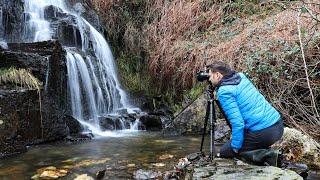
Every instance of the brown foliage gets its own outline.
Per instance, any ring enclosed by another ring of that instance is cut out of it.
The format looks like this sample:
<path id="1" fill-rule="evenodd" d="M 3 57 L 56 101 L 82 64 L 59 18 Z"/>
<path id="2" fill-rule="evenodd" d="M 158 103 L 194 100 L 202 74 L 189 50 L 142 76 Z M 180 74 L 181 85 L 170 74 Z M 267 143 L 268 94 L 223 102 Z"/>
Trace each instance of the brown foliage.
<path id="1" fill-rule="evenodd" d="M 320 62 L 320 41 L 319 28 L 320 10 L 316 0 L 311 0 L 307 3 L 299 2 L 275 3 L 276 1 L 260 3 L 252 3 L 252 1 L 243 1 L 241 5 L 227 1 L 212 1 L 206 0 L 184 1 L 177 0 L 169 1 L 131 1 L 124 7 L 124 1 L 110 1 L 94 0 L 94 3 L 99 11 L 105 18 L 106 27 L 117 37 L 122 33 L 125 50 L 136 52 L 143 51 L 147 52 L 149 72 L 158 80 L 158 86 L 164 90 L 171 89 L 178 92 L 191 87 L 196 83 L 194 77 L 197 71 L 206 65 L 218 60 L 222 60 L 229 64 L 237 70 L 247 72 L 259 88 L 275 105 L 283 114 L 288 125 L 293 126 L 315 137 L 320 140 L 320 117 L 316 117 L 311 106 L 310 92 L 307 85 L 299 43 L 297 25 L 297 10 L 301 9 L 305 11 L 301 17 L 301 29 L 303 37 L 302 41 L 305 47 L 307 64 L 311 86 L 317 102 L 320 101 Z M 131 21 L 115 10 L 125 10 L 138 13 L 139 21 L 132 17 Z M 120 25 L 124 18 L 128 21 Z M 319 109 L 319 102 L 315 107 Z"/>

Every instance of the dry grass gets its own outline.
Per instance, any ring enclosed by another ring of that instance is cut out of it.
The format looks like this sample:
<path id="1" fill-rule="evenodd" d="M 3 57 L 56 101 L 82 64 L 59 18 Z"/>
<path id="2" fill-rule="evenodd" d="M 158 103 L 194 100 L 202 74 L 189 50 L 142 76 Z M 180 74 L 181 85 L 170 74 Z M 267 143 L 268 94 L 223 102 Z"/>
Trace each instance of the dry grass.
<path id="1" fill-rule="evenodd" d="M 0 85 L 10 84 L 14 84 L 17 86 L 18 86 L 30 89 L 37 89 L 37 90 L 41 89 L 42 83 L 30 73 L 31 72 L 25 69 L 20 69 L 10 68 L 8 69 L 0 69 Z"/>
<path id="2" fill-rule="evenodd" d="M 43 126 L 43 122 L 41 108 L 42 110 L 41 97 L 41 92 L 42 84 L 37 78 L 33 76 L 29 70 L 23 69 L 10 68 L 8 69 L 0 69 L 0 86 L 4 85 L 11 84 L 15 85 L 15 87 L 19 87 L 18 86 L 29 89 L 36 89 L 38 93 L 39 97 L 40 115 L 41 124 L 42 138 L 44 137 Z"/>

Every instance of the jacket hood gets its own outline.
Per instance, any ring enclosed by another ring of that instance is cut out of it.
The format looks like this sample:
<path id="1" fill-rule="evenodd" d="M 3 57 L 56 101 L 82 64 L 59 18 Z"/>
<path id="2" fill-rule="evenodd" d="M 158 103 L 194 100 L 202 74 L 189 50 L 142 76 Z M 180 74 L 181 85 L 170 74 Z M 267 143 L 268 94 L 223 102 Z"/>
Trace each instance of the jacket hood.
<path id="1" fill-rule="evenodd" d="M 219 88 L 219 86 L 228 85 L 237 85 L 239 84 L 241 80 L 241 76 L 238 73 L 234 72 L 233 73 L 227 76 L 224 76 L 221 80 L 218 86 Z"/>

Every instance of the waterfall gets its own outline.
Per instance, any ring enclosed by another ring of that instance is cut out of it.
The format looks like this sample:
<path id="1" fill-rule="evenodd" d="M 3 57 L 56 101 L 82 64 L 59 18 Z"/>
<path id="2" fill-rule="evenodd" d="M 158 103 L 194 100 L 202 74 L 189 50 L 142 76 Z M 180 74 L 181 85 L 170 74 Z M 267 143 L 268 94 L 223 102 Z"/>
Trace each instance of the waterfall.
<path id="1" fill-rule="evenodd" d="M 30 18 L 25 22 L 26 27 L 24 32 L 24 36 L 27 41 L 35 42 L 49 40 L 51 39 L 51 35 L 52 33 L 50 28 L 50 24 L 44 17 L 44 13 L 45 7 L 50 6 L 48 5 L 53 5 L 62 9 L 65 9 L 65 5 L 64 0 L 25 0 L 24 4 L 25 12 L 25 13 L 29 15 Z"/>
<path id="2" fill-rule="evenodd" d="M 25 12 L 31 18 L 27 18 L 24 33 L 26 40 L 35 42 L 52 39 L 55 29 L 52 28 L 50 22 L 45 19 L 45 8 L 49 6 L 54 6 L 60 10 L 65 14 L 75 19 L 76 23 L 76 29 L 74 28 L 72 33 L 74 37 L 74 43 L 77 47 L 77 42 L 76 30 L 80 31 L 81 39 L 81 50 L 76 47 L 65 47 L 67 53 L 66 57 L 67 61 L 68 83 L 68 88 L 70 96 L 72 115 L 76 119 L 89 130 L 95 134 L 103 136 L 107 136 L 111 133 L 101 130 L 99 122 L 102 117 L 106 117 L 108 114 L 115 113 L 120 109 L 127 109 L 130 113 L 139 108 L 132 108 L 128 102 L 127 96 L 125 92 L 121 87 L 117 76 L 117 72 L 112 53 L 108 44 L 102 35 L 86 20 L 70 8 L 67 7 L 66 3 L 62 0 L 25 0 Z M 137 121 L 131 125 L 131 129 L 137 128 Z M 120 120 L 122 128 L 125 128 L 124 121 Z"/>

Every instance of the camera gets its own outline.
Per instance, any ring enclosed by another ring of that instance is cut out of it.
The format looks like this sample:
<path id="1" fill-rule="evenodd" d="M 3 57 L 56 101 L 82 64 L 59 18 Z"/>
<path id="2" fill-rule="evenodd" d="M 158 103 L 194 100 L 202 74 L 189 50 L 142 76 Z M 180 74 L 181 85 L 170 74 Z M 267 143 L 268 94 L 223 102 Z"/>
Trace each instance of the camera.
<path id="1" fill-rule="evenodd" d="M 197 80 L 201 82 L 206 81 L 208 81 L 210 77 L 209 74 L 209 69 L 205 70 L 202 70 L 197 73 Z"/>

